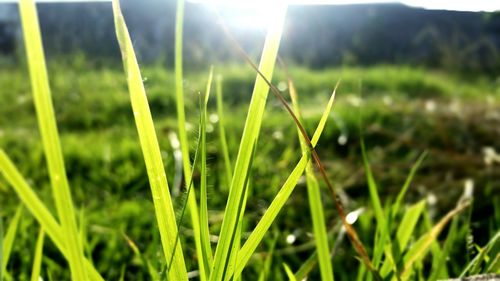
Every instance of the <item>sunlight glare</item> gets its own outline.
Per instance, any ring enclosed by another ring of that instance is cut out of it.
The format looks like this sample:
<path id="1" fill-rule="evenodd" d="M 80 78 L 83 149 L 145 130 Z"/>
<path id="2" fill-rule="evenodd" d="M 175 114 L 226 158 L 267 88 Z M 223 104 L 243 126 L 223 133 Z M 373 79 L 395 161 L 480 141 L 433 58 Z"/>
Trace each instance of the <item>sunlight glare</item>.
<path id="1" fill-rule="evenodd" d="M 220 13 L 228 23 L 239 28 L 248 29 L 265 29 L 279 21 L 280 23 L 282 20 L 281 18 L 286 10 L 287 5 L 292 2 L 288 0 L 220 0 L 193 0 L 189 2 L 204 4 Z"/>

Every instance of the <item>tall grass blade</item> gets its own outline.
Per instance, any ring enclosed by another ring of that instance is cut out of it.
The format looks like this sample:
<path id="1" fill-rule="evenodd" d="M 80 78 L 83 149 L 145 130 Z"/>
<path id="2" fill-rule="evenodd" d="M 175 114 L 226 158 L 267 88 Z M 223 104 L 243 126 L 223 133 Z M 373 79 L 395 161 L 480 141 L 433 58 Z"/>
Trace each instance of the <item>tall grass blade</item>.
<path id="1" fill-rule="evenodd" d="M 191 178 L 191 180 L 188 184 L 186 194 L 183 199 L 181 206 L 180 215 L 179 215 L 177 224 L 180 228 L 183 224 L 188 202 L 189 195 L 191 191 L 193 188 L 193 178 Z M 197 146 L 195 152 L 193 163 L 193 170 L 191 171 L 191 175 L 193 173 L 195 168 L 198 164 L 199 160 L 199 156 L 201 148 L 201 122 L 200 122 L 198 130 L 198 141 Z M 173 256 L 171 256 L 168 260 L 167 266 L 170 268 L 170 264 L 171 265 L 173 260 Z M 176 239 L 176 243 L 174 249 L 174 253 L 178 244 L 179 238 L 179 231 Z"/>
<path id="2" fill-rule="evenodd" d="M 295 276 L 289 266 L 285 263 L 283 263 L 283 266 L 288 278 L 289 278 L 289 281 L 297 281 L 296 277 Z"/>
<path id="3" fill-rule="evenodd" d="M 470 205 L 470 202 L 465 202 L 449 212 L 428 232 L 421 237 L 404 256 L 404 266 L 403 270 L 401 274 L 401 280 L 408 280 L 412 272 L 413 265 L 420 262 L 425 255 L 429 249 L 431 245 L 437 238 L 446 225 L 452 218 L 463 210 Z"/>
<path id="4" fill-rule="evenodd" d="M 361 149 L 365 170 L 368 186 L 370 198 L 372 203 L 377 223 L 377 231 L 379 235 L 378 238 L 380 239 L 376 242 L 373 256 L 373 263 L 376 268 L 382 257 L 383 252 L 385 247 L 385 244 L 389 237 L 389 230 L 378 192 L 378 188 L 372 173 L 365 146 L 363 138 L 361 138 Z"/>
<path id="5" fill-rule="evenodd" d="M 399 208 L 409 187 L 411 184 L 416 173 L 420 167 L 423 161 L 427 155 L 427 152 L 423 152 L 417 160 L 413 165 L 409 174 L 406 179 L 404 184 L 395 201 L 392 207 L 392 220 L 396 216 L 399 211 Z"/>
<path id="6" fill-rule="evenodd" d="M 243 269 L 262 240 L 273 222 L 295 188 L 297 182 L 304 171 L 310 159 L 310 153 L 304 154 L 281 188 L 257 225 L 252 232 L 239 252 L 235 271 L 235 275 L 241 273 Z M 314 148 L 324 128 L 330 112 L 332 108 L 335 95 L 335 91 L 334 91 L 323 114 L 321 119 L 311 141 Z"/>
<path id="7" fill-rule="evenodd" d="M 316 247 L 318 255 L 318 259 L 322 281 L 333 281 L 334 279 L 333 270 L 330 257 L 327 231 L 325 223 L 325 218 L 323 210 L 323 204 L 321 200 L 321 195 L 318 181 L 314 174 L 314 168 L 313 163 L 309 162 L 306 167 L 306 180 L 309 204 L 313 225 L 313 230 Z M 297 94 L 293 81 L 289 78 L 289 90 L 295 113 L 300 120 L 301 118 Z M 301 149 L 303 154 L 308 154 L 308 147 L 299 130 L 297 131 L 300 142 Z"/>
<path id="8" fill-rule="evenodd" d="M 271 83 L 252 61 L 243 49 L 237 42 L 224 24 L 222 26 L 225 32 L 237 48 L 240 53 L 270 88 L 273 93 L 278 99 L 289 114 L 300 131 L 302 136 L 306 142 L 311 152 L 312 157 L 318 168 L 323 179 L 326 184 L 331 195 L 335 203 L 335 206 L 350 239 L 351 243 L 356 251 L 360 256 L 363 262 L 377 280 L 381 280 L 380 274 L 376 268 L 374 268 L 369 258 L 365 248 L 356 231 L 347 221 L 345 212 L 341 202 L 340 201 L 333 186 L 326 173 L 326 171 L 304 128 L 283 96 L 281 95 L 279 90 L 273 85 Z M 336 84 L 338 85 L 340 81 Z"/>
<path id="9" fill-rule="evenodd" d="M 179 138 L 183 162 L 184 180 L 186 184 L 190 183 L 192 178 L 190 158 L 188 136 L 187 138 L 183 83 L 183 54 L 182 56 L 183 39 L 184 0 L 177 0 L 175 36 L 175 86 L 176 104 Z M 203 248 L 201 242 L 201 235 L 199 214 L 195 190 L 193 189 L 188 194 L 188 208 L 191 219 L 191 225 L 193 229 L 196 251 L 198 258 L 198 265 L 200 272 L 200 276 L 208 276 L 207 272 L 211 269 L 205 268 L 202 257 L 203 257 Z"/>
<path id="10" fill-rule="evenodd" d="M 32 272 L 30 280 L 33 281 L 39 281 L 43 254 L 43 250 L 44 240 L 45 234 L 43 228 L 40 228 L 39 234 L 37 240 L 35 248 L 35 253 L 32 266 Z"/>
<path id="11" fill-rule="evenodd" d="M 35 4 L 33 0 L 21 0 L 19 4 L 21 19 L 30 75 L 31 79 L 38 122 L 52 186 L 54 199 L 68 249 L 68 260 L 71 271 L 72 280 L 87 280 L 88 278 L 84 263 L 84 255 L 78 237 L 78 230 L 68 181 L 65 169 L 52 102 L 41 37 L 36 8 Z"/>
<path id="12" fill-rule="evenodd" d="M 219 139 L 223 156 L 224 161 L 224 165 L 226 177 L 226 183 L 228 186 L 231 182 L 232 172 L 233 174 L 232 167 L 232 163 L 230 158 L 225 129 L 225 120 L 223 107 L 222 86 L 222 76 L 218 75 L 216 79 L 216 94 L 217 112 L 219 120 Z"/>
<path id="13" fill-rule="evenodd" d="M 135 55 L 130 37 L 122 14 L 120 8 L 118 0 L 113 0 L 113 8 L 117 39 L 119 43 L 122 54 L 123 62 L 128 84 L 131 102 L 137 129 L 150 183 L 161 240 L 165 259 L 169 257 L 173 254 L 174 258 L 172 264 L 168 269 L 169 273 L 168 276 L 169 280 L 187 280 L 187 273 L 182 251 L 181 245 L 178 245 L 174 253 L 177 242 L 177 227 L 176 220 L 159 146 L 140 71 Z"/>
<path id="14" fill-rule="evenodd" d="M 221 230 L 220 237 L 215 253 L 214 268 L 210 276 L 211 281 L 223 280 L 225 277 L 230 252 L 233 248 L 235 233 L 238 224 L 239 214 L 246 206 L 240 206 L 243 197 L 247 178 L 250 168 L 250 164 L 256 142 L 259 134 L 268 93 L 269 87 L 262 77 L 257 76 L 247 117 L 233 175 Z M 279 7 L 275 12 L 275 17 L 272 24 L 269 28 L 259 67 L 260 70 L 269 80 L 272 76 L 280 43 L 286 11 L 286 7 Z"/>
<path id="15" fill-rule="evenodd" d="M 7 229 L 7 231 L 5 235 L 3 240 L 2 255 L 2 261 L 3 259 L 1 271 L 6 274 L 7 263 L 8 264 L 10 257 L 10 256 L 16 235 L 16 234 L 18 227 L 19 222 L 22 214 L 23 209 L 22 205 L 17 208 L 16 212 Z"/>
<path id="16" fill-rule="evenodd" d="M 69 254 L 67 248 L 63 230 L 52 215 L 17 169 L 9 158 L 1 148 L 0 150 L 0 172 L 6 179 L 13 188 L 25 206 L 44 229 L 56 246 L 67 259 Z M 90 280 L 104 280 L 88 260 L 84 260 L 86 269 L 89 274 Z"/>
<path id="17" fill-rule="evenodd" d="M 201 98 L 200 110 L 201 144 L 201 148 L 200 152 L 201 156 L 201 165 L 200 204 L 200 216 L 201 240 L 203 252 L 202 258 L 206 269 L 208 269 L 205 276 L 201 276 L 201 280 L 206 280 L 209 276 L 213 262 L 212 249 L 211 251 L 208 217 L 207 194 L 207 169 L 206 134 L 207 112 L 207 107 L 213 76 L 213 67 L 211 67 L 205 93 Z"/>

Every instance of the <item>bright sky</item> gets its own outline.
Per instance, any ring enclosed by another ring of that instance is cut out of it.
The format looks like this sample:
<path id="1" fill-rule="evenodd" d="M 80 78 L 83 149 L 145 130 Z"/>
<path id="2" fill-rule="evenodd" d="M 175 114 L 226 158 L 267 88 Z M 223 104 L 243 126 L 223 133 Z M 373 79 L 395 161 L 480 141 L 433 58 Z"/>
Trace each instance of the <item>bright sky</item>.
<path id="1" fill-rule="evenodd" d="M 411 6 L 428 8 L 429 9 L 441 9 L 465 11 L 500 11 L 500 0 L 477 0 L 473 1 L 469 0 L 402 0 L 399 1 L 395 0 L 188 0 L 188 1 L 214 4 L 248 6 L 256 6 L 261 4 L 265 5 L 273 1 L 284 3 L 297 4 L 343 4 L 366 3 L 381 3 L 400 2 Z M 38 2 L 85 2 L 108 1 L 110 0 L 34 0 Z M 18 2 L 15 0 L 0 0 L 0 2 Z M 168 2 L 172 0 L 164 0 Z"/>

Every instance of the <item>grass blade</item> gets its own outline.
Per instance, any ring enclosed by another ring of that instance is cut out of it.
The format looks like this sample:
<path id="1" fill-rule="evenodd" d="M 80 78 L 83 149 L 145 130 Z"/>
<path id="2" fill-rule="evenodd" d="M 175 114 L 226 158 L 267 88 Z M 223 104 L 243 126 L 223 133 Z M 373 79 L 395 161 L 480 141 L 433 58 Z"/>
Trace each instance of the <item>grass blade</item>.
<path id="1" fill-rule="evenodd" d="M 304 280 L 308 277 L 307 276 L 313 269 L 316 265 L 318 258 L 317 256 L 318 254 L 317 250 L 316 250 L 309 256 L 307 260 L 302 263 L 301 267 L 297 270 L 295 274 L 295 278 L 298 280 Z"/>
<path id="2" fill-rule="evenodd" d="M 299 178 L 303 173 L 310 159 L 310 154 L 304 154 L 279 191 L 259 222 L 250 235 L 238 254 L 238 260 L 235 270 L 236 274 L 241 273 L 246 264 L 264 237 L 276 217 L 293 191 Z M 324 128 L 333 104 L 335 93 L 334 91 L 324 112 L 311 141 L 314 147 L 316 145 Z"/>
<path id="3" fill-rule="evenodd" d="M 376 268 L 382 257 L 382 256 L 386 241 L 389 235 L 388 228 L 386 220 L 380 199 L 378 192 L 378 188 L 372 173 L 365 146 L 363 138 L 361 138 L 361 149 L 365 170 L 368 186 L 370 198 L 372 203 L 377 223 L 377 230 L 380 234 L 378 243 L 376 243 L 373 256 L 373 263 Z"/>
<path id="4" fill-rule="evenodd" d="M 7 265 L 9 261 L 16 234 L 18 227 L 19 222 L 22 214 L 23 207 L 19 206 L 16 212 L 7 229 L 7 231 L 5 235 L 3 240 L 2 255 L 2 266 L 1 270 L 4 274 L 6 271 Z"/>
<path id="5" fill-rule="evenodd" d="M 201 140 L 201 148 L 200 152 L 201 156 L 201 173 L 200 196 L 200 216 L 199 214 L 200 221 L 201 239 L 203 254 L 202 258 L 206 269 L 208 269 L 205 276 L 201 276 L 201 280 L 206 280 L 209 276 L 213 262 L 212 249 L 211 251 L 208 217 L 207 194 L 207 166 L 206 137 L 207 107 L 213 76 L 213 67 L 211 67 L 205 94 L 201 96 L 200 113 Z"/>
<path id="6" fill-rule="evenodd" d="M 30 281 L 38 281 L 40 277 L 41 267 L 43 254 L 43 250 L 44 240 L 45 234 L 43 228 L 40 228 L 40 229 L 35 249 L 35 253 L 33 261 L 32 272 Z"/>
<path id="7" fill-rule="evenodd" d="M 328 238 L 323 209 L 323 205 L 321 199 L 321 195 L 318 181 L 314 174 L 314 170 L 313 163 L 309 162 L 306 167 L 306 180 L 309 204 L 313 225 L 313 230 L 318 256 L 319 268 L 320 266 L 321 279 L 325 281 L 333 281 L 334 279 L 333 270 L 329 251 L 330 247 L 328 244 Z M 295 113 L 300 120 L 301 118 L 297 94 L 293 81 L 289 78 L 289 90 Z M 308 147 L 303 138 L 299 129 L 297 131 L 300 142 L 301 149 L 303 154 L 308 154 Z"/>
<path id="8" fill-rule="evenodd" d="M 397 253 L 394 253 L 394 257 L 391 253 L 390 255 L 391 248 L 386 246 L 385 250 L 387 257 L 386 261 L 383 264 L 381 270 L 381 276 L 385 278 L 389 275 L 391 268 L 397 275 L 397 269 L 396 264 L 398 261 L 394 259 L 395 256 L 397 260 L 401 256 L 401 252 L 404 252 L 413 233 L 419 219 L 425 207 L 425 200 L 422 200 L 409 208 L 405 213 L 399 226 L 397 230 L 396 235 L 397 246 L 393 248 L 397 248 Z"/>
<path id="9" fill-rule="evenodd" d="M 435 254 L 433 251 L 433 262 L 431 270 L 431 274 L 428 280 L 433 281 L 440 279 L 444 279 L 449 277 L 447 270 L 446 264 L 448 260 L 449 254 L 453 247 L 452 247 L 457 237 L 458 233 L 458 219 L 457 217 L 452 220 L 442 251 L 435 251 L 437 255 L 434 258 Z"/>
<path id="10" fill-rule="evenodd" d="M 499 239 L 500 241 L 500 232 L 497 232 L 492 239 L 488 242 L 486 246 L 482 248 L 479 252 L 471 261 L 465 268 L 462 272 L 459 277 L 464 277 L 467 273 L 475 268 L 479 268 L 480 265 L 489 252 L 495 247 L 499 248 L 498 241 Z M 498 268 L 494 271 L 498 271 L 500 268 Z"/>
<path id="11" fill-rule="evenodd" d="M 403 217 L 399 227 L 396 234 L 398 244 L 401 251 L 402 251 L 406 248 L 420 216 L 421 215 L 426 203 L 424 199 L 411 207 L 406 211 Z"/>
<path id="12" fill-rule="evenodd" d="M 210 276 L 210 281 L 224 280 L 227 268 L 228 258 L 233 247 L 235 232 L 237 229 L 238 219 L 241 212 L 239 208 L 241 200 L 244 195 L 244 191 L 248 174 L 250 169 L 250 164 L 253 153 L 253 149 L 256 143 L 259 134 L 268 93 L 269 87 L 265 81 L 258 74 L 255 84 L 242 138 L 236 162 L 227 204 L 220 234 L 220 239 L 217 245 L 214 262 L 214 268 Z M 286 12 L 286 8 L 279 7 L 283 9 L 277 9 L 275 15 L 275 20 L 269 28 L 259 68 L 268 80 L 272 77 L 279 47 L 283 28 L 283 24 Z M 244 209 L 245 205 L 240 207 Z"/>
<path id="13" fill-rule="evenodd" d="M 190 158 L 188 136 L 187 138 L 183 83 L 183 62 L 182 58 L 183 34 L 184 6 L 184 0 L 177 0 L 175 38 L 175 86 L 176 104 L 179 138 L 183 162 L 184 180 L 186 184 L 190 183 L 192 178 Z M 191 219 L 191 225 L 193 229 L 196 251 L 198 257 L 203 257 L 203 249 L 201 241 L 200 218 L 196 198 L 196 193 L 193 188 L 188 194 L 188 208 Z M 202 258 L 198 258 L 198 265 L 200 272 L 200 276 L 208 276 L 207 272 L 211 269 L 205 268 Z"/>
<path id="14" fill-rule="evenodd" d="M 25 206 L 44 229 L 56 246 L 67 259 L 68 255 L 68 251 L 64 237 L 64 233 L 62 227 L 57 222 L 50 212 L 33 191 L 33 190 L 17 169 L 9 158 L 1 148 L 0 151 L 0 171 L 15 191 Z M 84 260 L 86 269 L 89 274 L 90 280 L 104 280 L 88 260 Z"/>
<path id="15" fill-rule="evenodd" d="M 263 263 L 262 269 L 260 272 L 258 281 L 264 281 L 269 279 L 270 275 L 271 265 L 272 265 L 274 252 L 277 242 L 279 236 L 277 234 L 276 237 L 271 240 L 270 248 L 266 255 L 265 254 L 265 259 Z"/>
<path id="16" fill-rule="evenodd" d="M 68 249 L 68 254 L 67 258 L 71 271 L 72 280 L 86 280 L 88 279 L 84 263 L 84 255 L 78 237 L 78 230 L 68 181 L 65 169 L 52 102 L 41 37 L 36 8 L 35 4 L 33 0 L 21 0 L 19 5 L 29 69 L 31 79 L 38 122 L 52 186 L 54 199 Z"/>
<path id="17" fill-rule="evenodd" d="M 158 142 L 139 67 L 135 55 L 130 37 L 122 14 L 120 8 L 118 0 L 113 0 L 113 8 L 117 38 L 122 52 L 122 56 L 129 89 L 130 97 L 137 129 L 150 183 L 158 226 L 162 243 L 164 256 L 166 259 L 174 253 L 172 264 L 168 269 L 168 273 L 169 280 L 187 280 L 187 273 L 180 242 L 175 252 L 177 232 L 178 232 L 176 220 L 163 163 Z"/>
<path id="18" fill-rule="evenodd" d="M 216 79 L 216 94 L 217 112 L 219 120 L 219 138 L 222 152 L 223 156 L 227 183 L 228 187 L 231 182 L 232 172 L 233 174 L 232 168 L 232 164 L 230 159 L 229 152 L 226 135 L 225 130 L 225 121 L 223 108 L 222 87 L 222 76 L 218 75 Z"/>
<path id="19" fill-rule="evenodd" d="M 297 278 L 296 280 L 295 276 L 292 271 L 286 263 L 283 263 L 283 266 L 288 278 L 289 278 L 289 281 L 297 281 Z"/>
<path id="20" fill-rule="evenodd" d="M 4 263 L 3 253 L 4 245 L 4 233 L 3 220 L 0 216 L 0 280 L 3 280 L 4 270 L 3 271 Z"/>
<path id="21" fill-rule="evenodd" d="M 452 218 L 463 210 L 470 205 L 469 201 L 458 206 L 447 214 L 428 232 L 421 237 L 413 246 L 407 253 L 404 258 L 404 267 L 403 271 L 401 275 L 401 280 L 406 281 L 409 277 L 412 272 L 412 268 L 414 264 L 420 262 L 427 252 L 431 245 L 437 238 L 446 225 Z"/>
<path id="22" fill-rule="evenodd" d="M 399 208 L 408 189 L 416 173 L 427 155 L 427 152 L 423 152 L 417 160 L 413 165 L 409 174 L 406 179 L 404 184 L 395 201 L 392 208 L 392 218 L 394 218 L 397 214 L 399 212 Z"/>

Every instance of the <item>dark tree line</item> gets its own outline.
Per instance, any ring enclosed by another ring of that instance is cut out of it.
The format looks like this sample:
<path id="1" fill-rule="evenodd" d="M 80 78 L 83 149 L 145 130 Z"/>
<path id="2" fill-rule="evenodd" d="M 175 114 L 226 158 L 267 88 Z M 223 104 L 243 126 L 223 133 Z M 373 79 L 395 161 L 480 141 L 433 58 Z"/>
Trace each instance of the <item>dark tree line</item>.
<path id="1" fill-rule="evenodd" d="M 500 13 L 476 13 L 418 9 L 396 4 L 381 4 L 376 5 L 321 6 L 293 6 L 289 8 L 281 52 L 288 60 L 315 68 L 344 64 L 365 65 L 385 63 L 401 63 L 423 65 L 461 71 L 480 71 L 500 74 Z M 44 43 L 48 56 L 63 56 L 79 52 L 90 58 L 118 59 L 119 54 L 114 34 L 112 12 L 110 3 L 38 4 Z M 140 60 L 146 63 L 159 61 L 171 65 L 173 60 L 175 13 L 176 4 L 174 0 L 123 0 L 122 5 Z M 234 60 L 238 57 L 217 24 L 217 15 L 200 4 L 187 3 L 185 19 L 185 64 L 202 66 L 215 62 Z M 11 4 L 0 4 L 0 52 L 4 54 L 14 53 L 21 45 L 17 8 Z M 239 28 L 228 23 L 230 29 L 250 54 L 257 56 L 262 46 L 264 36 L 262 31 Z M 220 11 L 227 14 L 231 11 Z"/>

